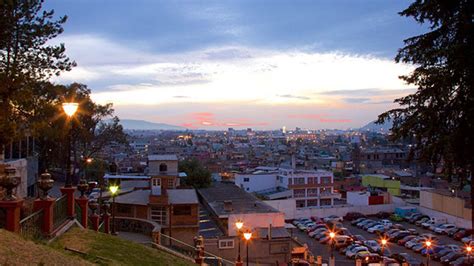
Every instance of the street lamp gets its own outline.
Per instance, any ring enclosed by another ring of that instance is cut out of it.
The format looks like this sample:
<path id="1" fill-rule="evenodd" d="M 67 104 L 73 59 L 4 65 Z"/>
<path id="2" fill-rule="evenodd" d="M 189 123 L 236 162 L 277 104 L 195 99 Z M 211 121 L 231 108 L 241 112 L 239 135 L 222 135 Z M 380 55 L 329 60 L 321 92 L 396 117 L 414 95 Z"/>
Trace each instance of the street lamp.
<path id="1" fill-rule="evenodd" d="M 248 231 L 243 234 L 246 241 L 246 265 L 248 266 L 249 264 L 249 242 L 252 236 L 252 232 Z"/>
<path id="2" fill-rule="evenodd" d="M 471 261 L 470 256 L 472 251 L 472 247 L 471 246 L 467 246 L 466 249 L 467 253 L 468 257 L 467 255 L 468 261 L 469 264 Z"/>
<path id="3" fill-rule="evenodd" d="M 240 238 L 241 230 L 243 226 L 243 222 L 240 220 L 238 220 L 235 224 L 235 225 L 237 229 L 238 247 L 238 253 L 237 264 L 241 265 L 242 264 L 241 257 L 241 243 Z"/>
<path id="4" fill-rule="evenodd" d="M 112 217 L 112 228 L 111 232 L 114 236 L 115 235 L 117 234 L 115 228 L 115 217 L 116 211 L 115 198 L 117 193 L 119 189 L 119 186 L 115 185 L 111 185 L 109 188 L 110 191 L 112 195 L 113 200 Z"/>
<path id="5" fill-rule="evenodd" d="M 330 242 L 331 250 L 331 260 L 335 259 L 334 258 L 333 250 L 334 244 L 334 239 L 336 235 L 335 232 L 331 231 L 329 234 L 330 240 L 331 244 Z"/>
<path id="6" fill-rule="evenodd" d="M 387 239 L 383 238 L 381 240 L 381 250 L 382 256 L 383 258 L 384 254 L 384 249 L 388 242 Z M 384 263 L 384 259 L 382 258 L 381 263 L 381 265 L 385 265 Z"/>
<path id="7" fill-rule="evenodd" d="M 429 266 L 430 260 L 430 248 L 432 244 L 433 243 L 429 240 L 428 239 L 425 243 L 427 256 L 427 266 Z"/>
<path id="8" fill-rule="evenodd" d="M 71 142 L 72 122 L 72 118 L 76 112 L 78 108 L 78 103 L 72 102 L 66 102 L 62 104 L 62 107 L 69 120 L 69 127 L 67 137 L 67 149 L 66 174 L 65 187 L 72 187 L 71 172 Z"/>

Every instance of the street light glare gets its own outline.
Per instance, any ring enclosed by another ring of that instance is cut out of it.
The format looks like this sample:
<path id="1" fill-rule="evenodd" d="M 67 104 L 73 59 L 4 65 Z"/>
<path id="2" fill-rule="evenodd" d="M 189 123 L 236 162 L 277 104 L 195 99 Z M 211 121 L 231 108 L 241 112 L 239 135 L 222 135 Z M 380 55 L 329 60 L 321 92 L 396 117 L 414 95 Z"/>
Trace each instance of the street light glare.
<path id="1" fill-rule="evenodd" d="M 466 247 L 467 252 L 469 252 L 469 254 L 472 250 L 472 248 L 473 247 L 470 246 Z"/>
<path id="2" fill-rule="evenodd" d="M 240 230 L 243 226 L 243 222 L 241 221 L 237 221 L 235 224 L 238 230 Z"/>
<path id="3" fill-rule="evenodd" d="M 387 240 L 386 239 L 382 239 L 381 242 L 382 245 L 386 245 L 387 244 Z"/>
<path id="4" fill-rule="evenodd" d="M 245 232 L 244 235 L 244 237 L 247 241 L 251 239 L 252 235 L 252 233 L 250 232 Z"/>
<path id="5" fill-rule="evenodd" d="M 119 188 L 118 186 L 114 185 L 113 185 L 109 187 L 110 192 L 114 195 L 116 194 Z"/>
<path id="6" fill-rule="evenodd" d="M 70 102 L 65 102 L 67 103 L 63 103 L 62 106 L 64 111 L 68 117 L 72 117 L 76 112 L 78 108 L 78 103 Z"/>
<path id="7" fill-rule="evenodd" d="M 430 247 L 432 243 L 430 242 L 432 241 L 426 241 L 426 246 L 429 247 Z"/>
<path id="8" fill-rule="evenodd" d="M 331 239 L 335 237 L 335 233 L 334 232 L 330 232 L 330 234 L 329 235 Z"/>

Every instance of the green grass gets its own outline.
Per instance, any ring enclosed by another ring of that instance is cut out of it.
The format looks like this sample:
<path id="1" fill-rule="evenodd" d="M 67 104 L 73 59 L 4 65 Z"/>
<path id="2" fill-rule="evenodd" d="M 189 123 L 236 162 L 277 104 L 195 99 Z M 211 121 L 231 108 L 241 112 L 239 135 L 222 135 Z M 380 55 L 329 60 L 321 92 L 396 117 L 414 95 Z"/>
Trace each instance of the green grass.
<path id="1" fill-rule="evenodd" d="M 65 247 L 72 248 L 88 254 L 86 255 L 77 255 L 91 262 L 103 265 L 193 265 L 193 263 L 159 250 L 113 236 L 77 228 L 73 228 L 62 236 L 51 245 L 56 248 L 71 254 L 72 252 L 64 250 Z"/>

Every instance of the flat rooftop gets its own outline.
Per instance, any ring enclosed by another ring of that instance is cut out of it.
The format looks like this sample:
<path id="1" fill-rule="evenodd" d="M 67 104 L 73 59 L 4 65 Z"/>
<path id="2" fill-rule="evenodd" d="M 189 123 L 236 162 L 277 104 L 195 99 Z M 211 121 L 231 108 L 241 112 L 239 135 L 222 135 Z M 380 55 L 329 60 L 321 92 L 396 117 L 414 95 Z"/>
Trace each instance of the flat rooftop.
<path id="1" fill-rule="evenodd" d="M 203 199 L 204 203 L 210 207 L 215 214 L 220 218 L 225 218 L 232 214 L 261 213 L 277 213 L 279 211 L 261 201 L 251 194 L 246 192 L 237 186 L 231 183 L 215 182 L 211 187 L 197 190 Z M 228 203 L 230 207 L 229 209 L 224 208 L 224 202 Z"/>

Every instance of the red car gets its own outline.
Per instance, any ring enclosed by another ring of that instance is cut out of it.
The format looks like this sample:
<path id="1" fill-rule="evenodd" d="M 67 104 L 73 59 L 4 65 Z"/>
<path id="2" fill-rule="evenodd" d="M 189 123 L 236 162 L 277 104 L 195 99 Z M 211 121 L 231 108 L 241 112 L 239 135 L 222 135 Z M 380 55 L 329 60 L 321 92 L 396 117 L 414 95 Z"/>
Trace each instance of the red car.
<path id="1" fill-rule="evenodd" d="M 454 234 L 453 238 L 456 240 L 460 240 L 465 237 L 470 236 L 468 235 L 474 234 L 474 230 L 470 229 L 463 229 L 461 230 L 455 234 Z"/>

